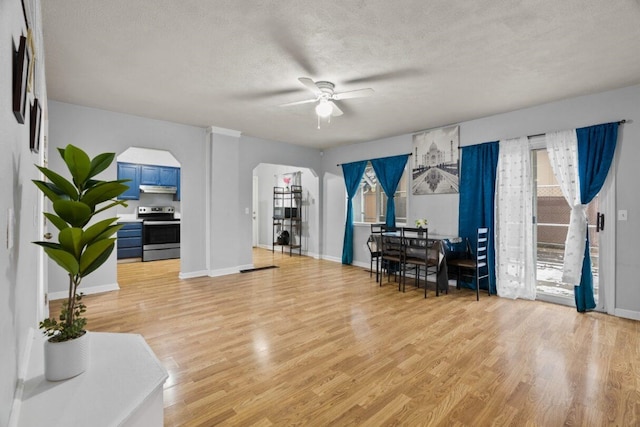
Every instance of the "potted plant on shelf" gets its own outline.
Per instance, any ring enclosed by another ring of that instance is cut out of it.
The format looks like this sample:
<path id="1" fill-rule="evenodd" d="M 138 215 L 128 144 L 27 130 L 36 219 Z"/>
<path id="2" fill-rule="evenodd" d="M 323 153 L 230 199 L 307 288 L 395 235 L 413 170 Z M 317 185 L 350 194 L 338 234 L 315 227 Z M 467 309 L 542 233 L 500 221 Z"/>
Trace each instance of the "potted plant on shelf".
<path id="1" fill-rule="evenodd" d="M 86 320 L 83 316 L 86 310 L 79 288 L 82 279 L 98 269 L 109 257 L 115 245 L 116 238 L 112 237 L 122 225 L 116 224 L 117 217 L 103 219 L 88 225 L 95 216 L 118 205 L 127 206 L 125 202 L 116 198 L 129 188 L 124 183 L 130 180 L 101 181 L 93 178 L 109 167 L 115 157 L 115 153 L 102 153 L 92 159 L 82 150 L 72 145 L 66 147 L 58 149 L 71 176 L 72 182 L 48 168 L 35 165 L 49 181 L 33 180 L 35 184 L 52 203 L 54 213 L 43 213 L 48 221 L 58 229 L 58 242 L 42 241 L 32 242 L 44 248 L 47 255 L 67 272 L 69 277 L 68 295 L 62 306 L 58 319 L 52 317 L 41 321 L 39 325 L 48 339 L 45 343 L 45 378 L 54 381 L 70 378 L 85 371 L 88 360 L 88 335 L 85 330 Z"/>

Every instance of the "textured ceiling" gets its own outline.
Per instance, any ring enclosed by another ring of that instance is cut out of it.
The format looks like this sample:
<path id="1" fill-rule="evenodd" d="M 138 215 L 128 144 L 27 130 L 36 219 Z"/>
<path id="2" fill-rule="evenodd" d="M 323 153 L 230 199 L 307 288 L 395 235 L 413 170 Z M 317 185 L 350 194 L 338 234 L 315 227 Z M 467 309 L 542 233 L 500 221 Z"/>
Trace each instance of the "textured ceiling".
<path id="1" fill-rule="evenodd" d="M 48 97 L 53 100 L 203 127 L 213 126 L 237 130 L 246 135 L 322 148 L 404 134 L 557 100 L 640 83 L 640 0 L 530 0 L 517 2 L 504 0 L 406 0 L 402 1 L 300 0 L 270 1 L 221 0 L 59 0 L 42 2 Z M 318 129 L 312 103 L 283 108 L 278 105 L 306 99 L 313 96 L 298 80 L 299 76 L 334 82 L 338 92 L 370 87 L 376 91 L 372 97 L 339 101 L 344 114 Z"/>

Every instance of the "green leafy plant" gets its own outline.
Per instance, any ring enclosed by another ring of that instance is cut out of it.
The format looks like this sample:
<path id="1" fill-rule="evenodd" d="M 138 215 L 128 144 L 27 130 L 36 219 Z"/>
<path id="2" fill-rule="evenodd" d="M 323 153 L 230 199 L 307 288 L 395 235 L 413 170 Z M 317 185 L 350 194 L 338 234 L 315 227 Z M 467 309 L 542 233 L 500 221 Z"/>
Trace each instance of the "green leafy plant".
<path id="1" fill-rule="evenodd" d="M 54 213 L 44 213 L 45 217 L 58 231 L 58 243 L 47 241 L 32 242 L 42 247 L 49 257 L 64 269 L 69 274 L 69 286 L 67 299 L 63 304 L 58 320 L 51 318 L 46 319 L 38 324 L 50 341 L 61 342 L 82 336 L 85 332 L 86 318 L 81 317 L 86 311 L 86 307 L 82 302 L 82 293 L 77 292 L 82 279 L 100 267 L 109 257 L 115 245 L 116 238 L 112 237 L 121 227 L 117 223 L 117 217 L 105 219 L 89 225 L 94 216 L 118 205 L 127 206 L 125 202 L 116 198 L 129 188 L 125 183 L 130 180 L 103 181 L 94 179 L 96 175 L 108 168 L 115 158 L 115 153 L 102 153 L 92 159 L 81 149 L 72 145 L 66 147 L 58 149 L 71 176 L 72 182 L 50 169 L 35 165 L 49 181 L 33 180 L 34 183 L 52 203 Z"/>

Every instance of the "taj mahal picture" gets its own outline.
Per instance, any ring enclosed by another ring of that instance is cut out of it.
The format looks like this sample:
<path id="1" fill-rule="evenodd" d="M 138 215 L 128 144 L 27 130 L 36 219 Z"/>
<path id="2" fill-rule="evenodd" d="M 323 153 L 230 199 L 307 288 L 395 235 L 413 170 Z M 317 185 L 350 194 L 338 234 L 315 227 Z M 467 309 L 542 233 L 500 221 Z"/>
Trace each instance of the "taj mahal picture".
<path id="1" fill-rule="evenodd" d="M 459 193 L 459 126 L 452 126 L 418 133 L 413 136 L 413 149 L 411 161 L 412 165 L 412 195 L 436 194 Z"/>

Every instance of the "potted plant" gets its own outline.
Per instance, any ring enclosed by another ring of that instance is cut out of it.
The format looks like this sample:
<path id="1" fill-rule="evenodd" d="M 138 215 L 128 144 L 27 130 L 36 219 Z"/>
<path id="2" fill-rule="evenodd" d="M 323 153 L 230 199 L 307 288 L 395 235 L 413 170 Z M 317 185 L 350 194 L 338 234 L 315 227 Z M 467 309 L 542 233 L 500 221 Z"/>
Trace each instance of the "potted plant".
<path id="1" fill-rule="evenodd" d="M 47 255 L 67 272 L 69 277 L 68 295 L 62 306 L 58 319 L 52 317 L 41 321 L 39 325 L 48 339 L 45 343 L 45 378 L 54 381 L 69 378 L 84 372 L 88 359 L 88 335 L 85 330 L 86 320 L 83 316 L 87 308 L 82 301 L 82 294 L 78 290 L 82 280 L 102 265 L 109 257 L 115 245 L 116 238 L 112 237 L 122 225 L 116 224 L 117 217 L 100 220 L 90 225 L 94 216 L 118 205 L 127 206 L 124 201 L 116 200 L 129 187 L 123 183 L 130 180 L 101 181 L 93 178 L 109 167 L 115 157 L 115 153 L 102 153 L 92 159 L 82 150 L 72 145 L 58 149 L 71 176 L 72 182 L 47 167 L 36 166 L 49 181 L 33 180 L 35 184 L 52 203 L 53 213 L 43 213 L 48 221 L 58 229 L 58 242 L 44 241 L 32 242 L 44 248 Z M 59 352 L 63 352 L 60 359 L 55 359 Z M 72 354 L 64 355 L 68 349 Z"/>

